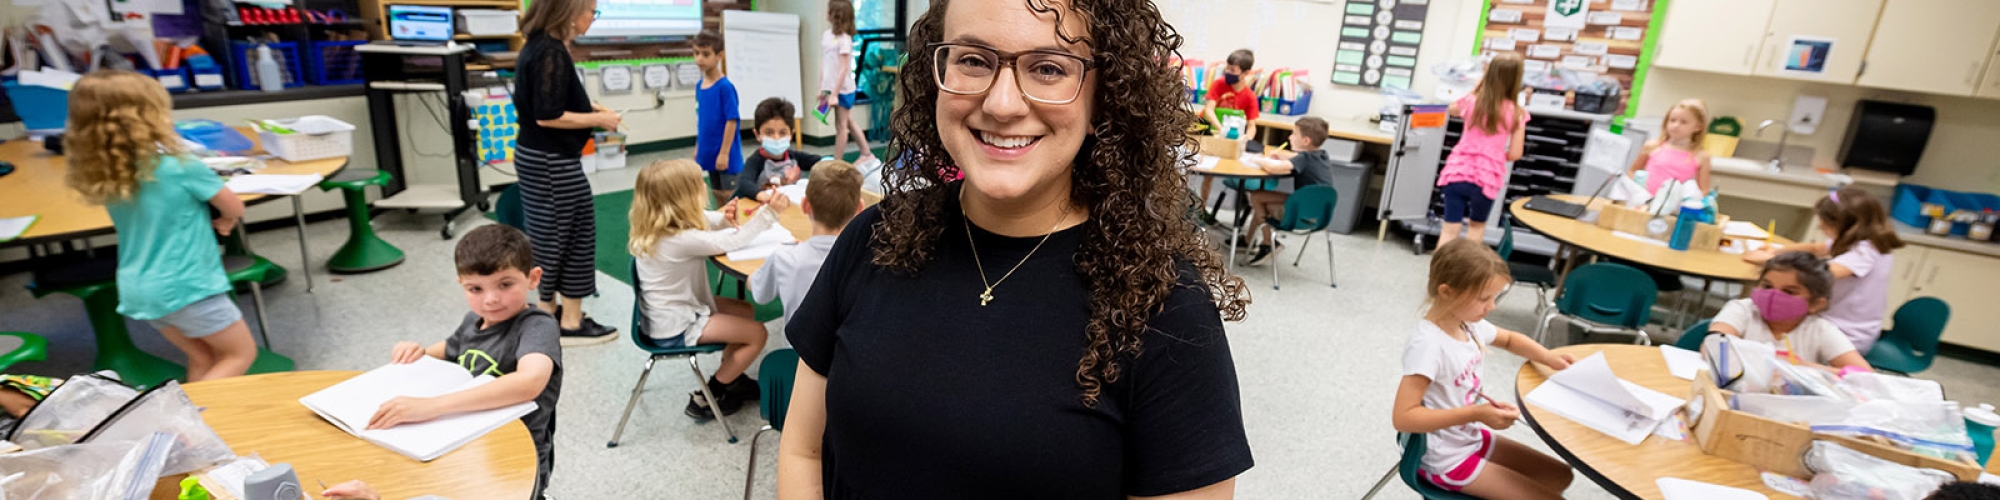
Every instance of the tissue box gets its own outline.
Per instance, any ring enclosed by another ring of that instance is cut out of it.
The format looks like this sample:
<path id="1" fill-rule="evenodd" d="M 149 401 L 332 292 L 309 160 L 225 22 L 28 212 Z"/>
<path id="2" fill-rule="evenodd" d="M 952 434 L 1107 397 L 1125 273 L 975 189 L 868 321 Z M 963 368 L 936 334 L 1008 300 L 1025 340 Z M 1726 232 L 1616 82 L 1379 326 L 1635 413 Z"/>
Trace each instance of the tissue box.
<path id="1" fill-rule="evenodd" d="M 1732 394 L 1716 387 L 1711 371 L 1703 370 L 1696 375 L 1688 405 L 1691 434 L 1704 453 L 1744 463 L 1754 467 L 1802 479 L 1810 479 L 1814 474 L 1805 466 L 1803 458 L 1814 440 L 1831 441 L 1881 459 L 1907 466 L 1940 470 L 1966 481 L 1977 481 L 1982 471 L 1977 463 L 1948 460 L 1917 454 L 1880 443 L 1850 437 L 1812 432 L 1809 427 L 1798 423 L 1783 422 L 1731 409 L 1728 403 Z"/>

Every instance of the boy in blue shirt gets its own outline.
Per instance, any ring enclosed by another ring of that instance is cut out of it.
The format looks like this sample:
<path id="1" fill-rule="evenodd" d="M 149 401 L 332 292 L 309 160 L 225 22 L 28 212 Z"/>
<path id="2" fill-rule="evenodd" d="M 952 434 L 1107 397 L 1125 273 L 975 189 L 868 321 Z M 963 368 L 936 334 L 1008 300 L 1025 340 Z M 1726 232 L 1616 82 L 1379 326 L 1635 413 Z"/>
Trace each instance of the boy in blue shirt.
<path id="1" fill-rule="evenodd" d="M 697 121 L 697 142 L 694 160 L 708 173 L 710 185 L 715 200 L 728 200 L 734 191 L 734 176 L 741 170 L 743 158 L 740 151 L 739 128 L 739 98 L 734 85 L 724 74 L 721 66 L 725 51 L 722 35 L 711 29 L 705 29 L 692 38 L 696 64 L 703 73 L 703 79 L 696 89 Z"/>

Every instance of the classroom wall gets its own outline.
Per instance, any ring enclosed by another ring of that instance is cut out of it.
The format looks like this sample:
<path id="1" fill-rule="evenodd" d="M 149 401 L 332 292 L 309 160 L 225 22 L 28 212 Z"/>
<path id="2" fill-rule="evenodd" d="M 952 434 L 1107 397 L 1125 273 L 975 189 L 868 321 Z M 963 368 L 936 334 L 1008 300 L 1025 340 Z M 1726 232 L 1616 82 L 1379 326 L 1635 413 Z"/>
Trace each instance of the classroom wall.
<path id="1" fill-rule="evenodd" d="M 1813 164 L 1818 167 L 1836 168 L 1841 144 L 1858 100 L 1871 99 L 1935 107 L 1938 120 L 1916 171 L 1904 182 L 1980 192 L 2000 192 L 2000 161 L 1993 158 L 2000 138 L 2000 100 L 1954 97 L 1756 77 L 1717 74 L 1677 69 L 1653 68 L 1640 98 L 1638 121 L 1655 122 L 1673 103 L 1686 98 L 1701 98 L 1706 102 L 1711 116 L 1735 116 L 1745 125 L 1744 140 L 1778 141 L 1776 126 L 1760 138 L 1751 136 L 1757 124 L 1766 119 L 1788 119 L 1795 96 L 1802 94 L 1828 97 L 1829 102 L 1825 120 L 1812 135 L 1792 135 L 1790 143 L 1814 148 Z"/>
<path id="2" fill-rule="evenodd" d="M 1168 22 L 1186 39 L 1181 50 L 1182 57 L 1206 62 L 1223 60 L 1233 50 L 1246 47 L 1256 52 L 1258 68 L 1306 68 L 1314 76 L 1315 94 L 1309 114 L 1333 121 L 1363 119 L 1378 112 L 1382 102 L 1378 89 L 1336 86 L 1330 83 L 1336 45 L 1330 28 L 1340 24 L 1345 2 L 1319 2 L 1300 0 L 1160 0 L 1156 2 Z M 1413 90 L 1430 97 L 1438 79 L 1428 71 L 1431 66 L 1471 54 L 1482 0 L 1432 0 L 1426 21 Z"/>

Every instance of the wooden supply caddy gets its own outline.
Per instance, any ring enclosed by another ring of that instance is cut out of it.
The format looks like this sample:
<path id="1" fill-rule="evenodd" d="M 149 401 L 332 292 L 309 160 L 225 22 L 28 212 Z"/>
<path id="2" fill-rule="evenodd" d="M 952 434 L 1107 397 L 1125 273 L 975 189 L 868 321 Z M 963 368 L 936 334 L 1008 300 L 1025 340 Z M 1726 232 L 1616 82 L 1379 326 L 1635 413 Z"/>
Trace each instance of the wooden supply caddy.
<path id="1" fill-rule="evenodd" d="M 1626 207 L 1617 203 L 1609 203 L 1601 206 L 1596 225 L 1602 228 L 1666 240 L 1671 237 L 1671 228 L 1678 217 L 1674 214 L 1660 217 L 1668 223 L 1668 230 L 1662 234 L 1656 234 L 1649 230 L 1647 224 L 1654 218 L 1651 213 Z M 1689 249 L 1696 250 L 1716 251 L 1720 246 L 1722 234 L 1719 224 L 1697 223 L 1693 236 L 1690 241 Z M 1729 221 L 1727 216 L 1719 216 L 1718 223 L 1725 224 Z"/>
<path id="2" fill-rule="evenodd" d="M 1977 481 L 1982 471 L 1977 463 L 1953 461 L 1918 454 L 1875 441 L 1815 432 L 1805 425 L 1778 421 L 1728 408 L 1728 393 L 1716 387 L 1712 373 L 1704 369 L 1697 374 L 1688 407 L 1691 418 L 1690 430 L 1700 448 L 1706 453 L 1801 479 L 1809 479 L 1814 475 L 1804 464 L 1804 457 L 1814 440 L 1830 441 L 1881 459 L 1906 466 L 1941 470 L 1965 481 Z"/>

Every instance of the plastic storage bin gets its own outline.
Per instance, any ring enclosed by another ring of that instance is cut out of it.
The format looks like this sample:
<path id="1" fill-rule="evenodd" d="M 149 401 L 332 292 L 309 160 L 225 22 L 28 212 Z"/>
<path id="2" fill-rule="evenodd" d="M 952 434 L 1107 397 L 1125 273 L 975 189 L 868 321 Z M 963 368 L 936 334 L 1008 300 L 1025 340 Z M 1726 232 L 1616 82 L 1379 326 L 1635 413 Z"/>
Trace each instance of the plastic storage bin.
<path id="1" fill-rule="evenodd" d="M 175 68 L 177 69 L 154 70 L 139 70 L 145 74 L 151 76 L 158 81 L 171 93 L 180 93 L 189 91 L 193 89 L 186 75 L 185 68 Z"/>
<path id="2" fill-rule="evenodd" d="M 244 42 L 232 42 L 231 47 L 233 65 L 239 88 L 247 90 L 255 90 L 261 88 L 254 79 L 255 67 L 255 57 L 258 45 L 269 45 L 274 56 L 278 58 L 279 66 L 285 80 L 284 87 L 288 88 L 299 87 L 305 84 L 304 74 L 302 70 L 298 44 L 294 42 L 271 42 L 263 44 L 256 44 Z"/>
<path id="3" fill-rule="evenodd" d="M 309 82 L 314 85 L 334 85 L 355 84 L 364 83 L 360 55 L 354 48 L 369 42 L 363 39 L 353 41 L 320 41 L 311 43 L 311 49 L 307 54 L 307 70 Z"/>
<path id="4" fill-rule="evenodd" d="M 283 160 L 294 162 L 352 155 L 352 133 L 356 128 L 350 124 L 324 115 L 309 115 L 296 118 L 269 121 L 277 125 L 295 131 L 290 134 L 279 134 L 268 131 L 259 131 L 261 142 L 265 150 Z"/>
<path id="5" fill-rule="evenodd" d="M 461 9 L 456 12 L 459 31 L 470 35 L 505 35 L 512 34 L 517 32 L 518 15 L 515 11 L 491 9 Z"/>
<path id="6" fill-rule="evenodd" d="M 1312 91 L 1306 91 L 1297 98 L 1292 100 L 1277 100 L 1276 109 L 1272 111 L 1278 115 L 1293 116 L 1304 115 L 1310 108 L 1313 95 Z"/>
<path id="7" fill-rule="evenodd" d="M 1922 204 L 1934 204 L 1943 206 L 1947 214 L 1962 210 L 1975 212 L 2000 211 L 2000 197 L 1991 194 L 1962 192 L 1930 188 L 1925 186 L 1910 184 L 1898 184 L 1891 206 L 1891 217 L 1900 222 L 1922 229 L 1928 227 L 1931 218 L 1923 214 L 1921 208 Z M 1965 236 L 1971 227 L 1967 224 L 1955 224 L 1950 234 L 1958 236 Z"/>
<path id="8" fill-rule="evenodd" d="M 68 90 L 29 85 L 25 86 L 12 81 L 6 81 L 3 87 L 27 130 L 60 130 L 66 127 Z"/>

